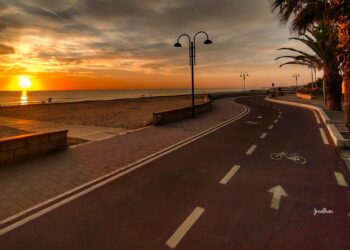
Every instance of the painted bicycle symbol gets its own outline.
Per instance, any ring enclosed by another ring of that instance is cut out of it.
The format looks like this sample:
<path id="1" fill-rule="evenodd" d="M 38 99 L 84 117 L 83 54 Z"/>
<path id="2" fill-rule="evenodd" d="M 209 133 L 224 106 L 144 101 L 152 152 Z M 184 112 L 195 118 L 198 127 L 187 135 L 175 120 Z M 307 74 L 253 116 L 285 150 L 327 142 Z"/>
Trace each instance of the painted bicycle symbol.
<path id="1" fill-rule="evenodd" d="M 306 158 L 303 157 L 298 155 L 297 153 L 289 153 L 282 151 L 284 152 L 278 153 L 272 153 L 270 156 L 271 159 L 274 160 L 280 160 L 284 158 L 292 161 L 297 164 L 302 164 L 302 165 L 307 163 L 307 162 Z"/>

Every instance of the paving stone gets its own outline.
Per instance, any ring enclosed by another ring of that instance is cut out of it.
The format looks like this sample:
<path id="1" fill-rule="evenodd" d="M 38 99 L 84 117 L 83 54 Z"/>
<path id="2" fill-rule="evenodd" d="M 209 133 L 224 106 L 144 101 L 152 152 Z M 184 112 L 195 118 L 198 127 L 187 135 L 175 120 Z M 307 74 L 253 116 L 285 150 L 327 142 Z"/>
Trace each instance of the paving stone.
<path id="1" fill-rule="evenodd" d="M 232 103 L 231 99 L 222 99 L 214 102 L 212 111 L 199 116 L 195 119 L 189 119 L 175 123 L 158 127 L 152 127 L 123 135 L 81 146 L 61 152 L 41 157 L 41 158 L 0 168 L 0 220 L 31 207 L 48 199 L 56 196 L 71 189 L 116 170 L 167 147 L 193 135 L 199 132 L 221 123 L 224 118 L 232 118 L 243 111 L 242 107 Z M 13 200 L 7 198 L 13 196 Z"/>

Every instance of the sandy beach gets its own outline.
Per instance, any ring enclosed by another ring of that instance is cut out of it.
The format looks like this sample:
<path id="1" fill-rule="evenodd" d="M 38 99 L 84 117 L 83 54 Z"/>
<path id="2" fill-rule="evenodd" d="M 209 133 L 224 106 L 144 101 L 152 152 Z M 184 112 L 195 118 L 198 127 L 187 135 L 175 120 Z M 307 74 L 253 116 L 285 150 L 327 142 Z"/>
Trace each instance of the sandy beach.
<path id="1" fill-rule="evenodd" d="M 170 97 L 158 97 L 131 99 L 104 101 L 91 101 L 71 103 L 43 104 L 22 106 L 0 107 L 0 116 L 11 117 L 34 120 L 54 122 L 68 124 L 87 125 L 105 127 L 116 127 L 130 129 L 134 129 L 149 125 L 152 121 L 152 113 L 159 111 L 183 107 L 191 105 L 191 96 L 172 96 Z M 204 99 L 203 97 L 196 99 L 196 103 L 202 103 Z"/>

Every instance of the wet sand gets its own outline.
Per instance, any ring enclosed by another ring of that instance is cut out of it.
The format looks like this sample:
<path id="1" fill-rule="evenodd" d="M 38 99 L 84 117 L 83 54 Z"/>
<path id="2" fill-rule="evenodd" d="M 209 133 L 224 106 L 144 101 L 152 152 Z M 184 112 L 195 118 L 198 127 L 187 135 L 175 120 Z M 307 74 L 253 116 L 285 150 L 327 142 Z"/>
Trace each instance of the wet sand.
<path id="1" fill-rule="evenodd" d="M 0 107 L 0 116 L 11 117 L 34 120 L 54 122 L 66 124 L 88 125 L 92 126 L 109 127 L 116 127 L 130 129 L 134 129 L 146 126 L 152 123 L 152 113 L 159 111 L 183 107 L 191 105 L 191 96 L 173 96 L 171 97 L 158 97 L 131 99 L 104 101 L 91 101 L 71 103 L 43 104 L 22 106 Z M 196 103 L 200 103 L 204 101 L 203 97 L 196 99 Z"/>

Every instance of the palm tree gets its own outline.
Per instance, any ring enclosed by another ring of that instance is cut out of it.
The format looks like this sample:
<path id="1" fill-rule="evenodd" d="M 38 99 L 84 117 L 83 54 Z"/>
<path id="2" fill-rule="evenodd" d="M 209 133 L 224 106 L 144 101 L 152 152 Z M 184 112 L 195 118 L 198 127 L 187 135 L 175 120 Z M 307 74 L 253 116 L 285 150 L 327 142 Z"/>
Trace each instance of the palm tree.
<path id="1" fill-rule="evenodd" d="M 338 28 L 338 59 L 342 66 L 341 67 L 343 74 L 343 82 L 345 90 L 344 98 L 345 106 L 344 104 L 345 114 L 345 124 L 349 131 L 350 129 L 350 1 L 340 0 L 330 0 L 331 7 L 333 11 L 334 15 L 334 21 Z"/>
<path id="2" fill-rule="evenodd" d="M 331 22 L 337 25 L 338 29 L 338 60 L 341 64 L 343 75 L 343 81 L 345 88 L 344 102 L 345 116 L 345 124 L 350 132 L 350 13 L 350 0 L 270 0 L 272 11 L 278 11 L 278 15 L 281 24 L 285 25 L 290 20 L 293 15 L 295 16 L 291 26 L 291 31 L 298 31 L 299 35 L 307 28 L 322 20 Z"/>
<path id="3" fill-rule="evenodd" d="M 312 54 L 292 48 L 281 48 L 278 50 L 289 51 L 297 53 L 293 55 L 281 56 L 275 59 L 291 59 L 293 60 L 281 64 L 280 67 L 287 65 L 294 64 L 316 67 L 323 70 L 324 74 L 323 78 L 326 92 L 326 102 L 329 110 L 342 110 L 341 101 L 341 87 L 342 79 L 339 70 L 339 64 L 336 55 L 336 43 L 337 37 L 335 36 L 334 29 L 322 23 L 320 26 L 313 29 L 308 29 L 309 35 L 305 34 L 300 37 L 290 38 L 293 40 L 300 41 L 312 50 L 316 54 Z"/>

